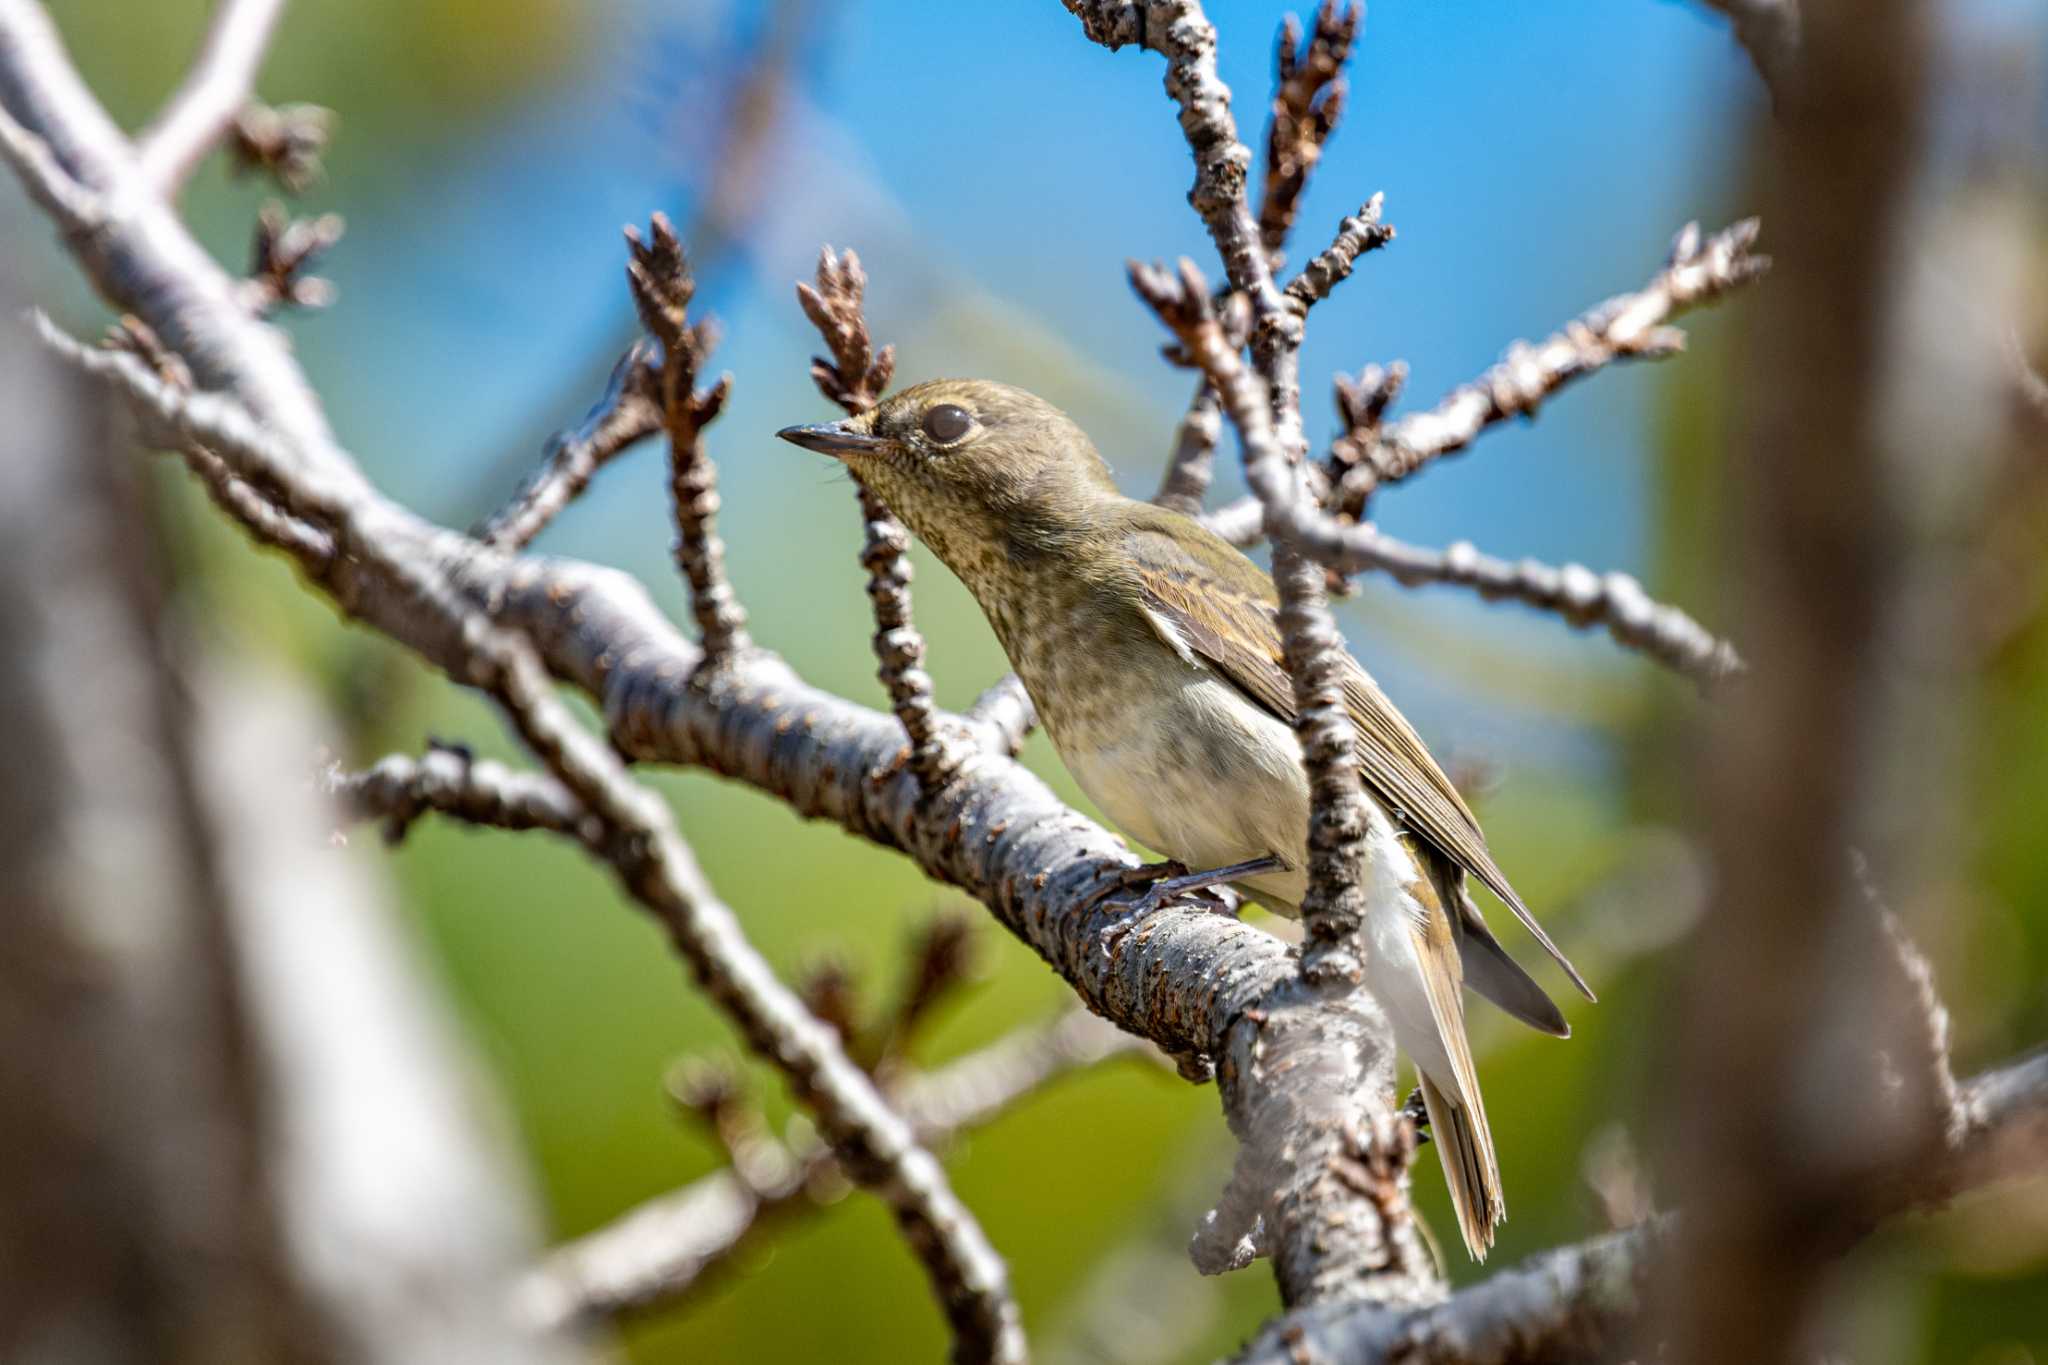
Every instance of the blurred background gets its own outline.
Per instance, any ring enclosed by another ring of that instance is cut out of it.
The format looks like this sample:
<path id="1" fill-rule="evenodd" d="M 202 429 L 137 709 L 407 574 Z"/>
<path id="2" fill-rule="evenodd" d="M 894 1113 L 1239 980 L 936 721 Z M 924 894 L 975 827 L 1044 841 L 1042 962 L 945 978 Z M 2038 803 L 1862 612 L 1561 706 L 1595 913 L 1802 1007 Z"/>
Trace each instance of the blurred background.
<path id="1" fill-rule="evenodd" d="M 1125 257 L 1212 257 L 1185 199 L 1191 167 L 1152 55 L 1092 47 L 1060 6 L 638 0 L 294 0 L 257 92 L 335 109 L 339 135 L 301 211 L 340 211 L 349 231 L 319 270 L 339 286 L 336 306 L 285 320 L 344 442 L 399 500 L 457 527 L 490 513 L 537 463 L 546 434 L 580 419 L 633 330 L 618 229 L 665 210 L 685 235 L 736 386 L 708 444 L 720 467 L 730 571 L 759 639 L 817 684 L 878 705 L 851 487 L 770 433 L 829 415 L 805 371 L 816 342 L 791 293 L 823 243 L 858 249 L 871 275 L 867 312 L 903 383 L 945 374 L 996 377 L 1046 394 L 1090 430 L 1130 493 L 1153 491 L 1191 386 L 1122 280 Z M 1656 270 L 1677 227 L 1744 216 L 1747 147 L 1765 96 L 1718 15 L 1680 3 L 1380 0 L 1367 15 L 1346 115 L 1309 187 L 1297 255 L 1376 190 L 1400 236 L 1315 313 L 1303 364 L 1312 437 L 1328 433 L 1327 375 L 1403 358 L 1419 405 Z M 1599 1190 L 1645 1119 L 1668 979 L 1706 890 L 1688 829 L 1690 688 L 1609 642 L 1520 609 L 1368 579 L 1340 611 L 1349 641 L 1478 801 L 1501 864 L 1603 993 L 1597 1008 L 1559 993 L 1578 1032 L 1562 1044 L 1474 1016 L 1511 1207 L 1498 1264 L 1606 1227 Z M 724 1160 L 663 1090 L 679 1058 L 738 1053 L 651 926 L 571 847 L 425 820 L 394 855 L 363 829 L 348 856 L 387 880 L 508 1110 L 552 1240 L 587 1232 Z M 1231 1158 L 1214 1093 L 1127 1061 L 1063 1081 L 953 1151 L 955 1181 L 1009 1261 L 1030 1331 L 1046 1359 L 1197 1359 L 1229 1351 L 1278 1306 L 1266 1268 L 1203 1281 L 1181 1249 Z M 1607 372 L 1376 504 L 1381 526 L 1404 538 L 1625 570 L 1714 626 L 1718 622 L 1714 474 L 1747 296 L 1686 320 L 1688 355 Z M 2048 655 L 2038 475 L 2011 538 L 2016 586 L 1972 640 L 1965 844 L 1926 943 L 1953 1011 L 1962 1074 L 2048 1037 Z M 438 736 L 509 758 L 494 715 L 311 599 L 276 558 L 252 553 L 167 465 L 155 487 L 169 532 L 171 614 L 196 643 L 286 665 L 324 698 L 332 754 L 354 766 Z M 957 900 L 900 860 L 703 773 L 656 774 L 713 881 L 786 976 L 843 965 L 870 1006 L 890 1000 L 917 928 Z M 881 1205 L 858 1195 L 787 1228 L 687 1305 L 628 1323 L 620 1350 L 633 1361 L 935 1359 L 943 1329 Z M 1855 1252 L 1854 1360 L 2048 1361 L 2048 1191 L 2039 1184 L 1894 1227 Z M 2040 161 L 2048 17 L 2037 2 L 1949 6 L 1936 204 L 1994 204 L 2032 247 L 2016 278 L 2040 300 L 2042 181 L 2007 169 Z M 56 0 L 51 6 L 88 80 L 129 127 L 147 118 L 179 76 L 206 23 L 205 0 Z M 539 547 L 628 568 L 680 617 L 661 453 L 650 444 L 610 466 Z M 1060 1009 L 1070 993 L 1030 952 L 990 925 L 978 933 L 977 974 L 919 1045 L 936 1062 Z M 1005 666 L 970 599 L 920 551 L 916 604 L 941 702 L 962 707 Z M 0 238 L 20 289 L 84 332 L 104 319 L 12 183 L 0 187 Z M 1214 0 L 1223 67 L 1247 141 L 1260 137 L 1282 5 Z M 238 264 L 266 189 L 213 160 L 184 201 L 204 241 Z M 1138 1286 L 1160 1321 L 1119 1340 L 1103 1310 Z M 1418 1202 L 1442 1238 L 1452 1225 L 1434 1161 L 1417 1165 Z M 1024 759 L 1087 810 L 1040 736 Z M 1218 496 L 1241 491 L 1227 440 Z"/>

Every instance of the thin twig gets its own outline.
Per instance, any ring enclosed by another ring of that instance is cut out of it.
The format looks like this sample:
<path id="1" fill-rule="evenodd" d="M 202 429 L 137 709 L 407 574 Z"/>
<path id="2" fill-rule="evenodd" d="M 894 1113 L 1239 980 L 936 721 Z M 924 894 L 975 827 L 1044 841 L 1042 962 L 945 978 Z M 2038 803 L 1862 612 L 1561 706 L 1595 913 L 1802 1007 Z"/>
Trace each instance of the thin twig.
<path id="1" fill-rule="evenodd" d="M 1248 300 L 1253 367 L 1247 367 L 1217 316 L 1205 280 L 1184 260 L 1179 275 L 1132 265 L 1133 283 L 1179 340 L 1168 356 L 1203 371 L 1240 438 L 1247 479 L 1261 503 L 1274 544 L 1281 631 L 1312 802 L 1309 819 L 1309 883 L 1300 907 L 1310 945 L 1300 957 L 1305 990 L 1362 977 L 1363 894 L 1360 885 L 1368 807 L 1338 680 L 1346 664 L 1341 638 L 1328 614 L 1322 565 L 1334 562 L 1330 547 L 1299 533 L 1319 516 L 1302 478 L 1303 439 L 1299 395 L 1299 355 L 1309 299 L 1282 294 L 1245 189 L 1250 154 L 1237 137 L 1228 90 L 1215 69 L 1216 34 L 1196 0 L 1169 0 L 1141 6 L 1064 0 L 1091 38 L 1112 47 L 1136 39 L 1166 56 L 1165 89 L 1175 101 L 1197 172 L 1189 200 L 1208 228 L 1233 289 Z M 1237 1129 L 1244 1143 L 1223 1200 L 1196 1243 L 1202 1258 L 1217 1268 L 1269 1246 L 1283 1297 L 1290 1304 L 1357 1292 L 1360 1280 L 1379 1275 L 1390 1292 L 1429 1293 L 1435 1269 L 1420 1252 L 1406 1202 L 1407 1146 L 1383 1101 L 1334 1106 L 1310 1101 L 1284 1087 L 1263 1098 L 1265 1121 Z M 1275 1126 L 1302 1134 L 1278 1150 L 1264 1136 Z M 1219 1061 L 1219 1076 L 1241 1062 L 1234 1051 Z M 1363 1168 L 1375 1174 L 1363 1183 L 1340 1176 Z"/>
<path id="2" fill-rule="evenodd" d="M 877 628 L 873 640 L 880 678 L 908 738 L 907 766 L 925 790 L 936 790 L 950 780 L 959 765 L 954 744 L 939 722 L 930 676 L 923 667 L 927 646 L 914 625 L 910 584 L 914 575 L 907 553 L 911 539 L 906 529 L 875 493 L 854 474 L 864 528 L 861 562 L 868 574 L 867 588 Z M 822 395 L 855 417 L 877 404 L 894 371 L 894 346 L 874 347 L 862 307 L 866 277 L 854 250 L 836 253 L 828 246 L 821 250 L 814 286 L 797 282 L 799 303 L 820 334 L 832 356 L 813 358 L 811 374 Z"/>
<path id="3" fill-rule="evenodd" d="M 1277 86 L 1272 97 L 1263 188 L 1258 218 L 1261 240 L 1276 266 L 1298 213 L 1301 196 L 1342 111 L 1347 91 L 1341 74 L 1364 14 L 1356 0 L 1323 0 L 1316 12 L 1313 31 L 1304 45 L 1300 22 L 1291 14 L 1285 17 L 1276 45 Z"/>
<path id="4" fill-rule="evenodd" d="M 1879 923 L 1913 1007 L 1917 1025 L 1915 1035 L 1922 1048 L 1921 1075 L 1926 1097 L 1931 1106 L 1933 1125 L 1945 1146 L 1955 1148 L 1964 1138 L 1968 1122 L 1951 1058 L 1951 1019 L 1937 988 L 1933 967 L 1880 891 L 1866 856 L 1859 850 L 1851 850 L 1851 871 L 1860 895 Z"/>
<path id="5" fill-rule="evenodd" d="M 466 747 L 434 744 L 420 757 L 390 754 L 365 770 L 351 773 L 334 764 L 323 775 L 323 786 L 353 817 L 383 820 L 386 842 L 400 843 L 416 819 L 430 809 L 474 824 L 509 830 L 543 830 L 572 837 L 596 848 L 603 833 L 559 781 L 541 774 L 523 773 L 491 760 L 476 760 Z"/>
<path id="6" fill-rule="evenodd" d="M 666 216 L 656 212 L 645 242 L 635 228 L 627 228 L 629 284 L 638 315 L 664 351 L 656 391 L 669 441 L 671 509 L 678 532 L 673 554 L 689 586 L 691 605 L 709 666 L 716 667 L 751 647 L 744 614 L 724 569 L 724 548 L 714 525 L 719 503 L 715 466 L 704 448 L 703 431 L 719 415 L 731 386 L 731 374 L 722 375 L 708 390 L 697 389 L 698 376 L 717 340 L 716 324 L 708 318 L 691 323 L 686 312 L 696 288 L 679 239 Z"/>
<path id="7" fill-rule="evenodd" d="M 73 178 L 59 160 L 46 140 L 17 121 L 5 106 L 0 103 L 0 154 L 4 156 L 31 195 L 69 233 L 84 233 L 96 226 L 105 211 L 100 196 Z"/>
<path id="8" fill-rule="evenodd" d="M 1377 193 L 1355 213 L 1342 220 L 1332 244 L 1312 259 L 1286 288 L 1286 296 L 1303 310 L 1327 297 L 1335 287 L 1350 275 L 1359 257 L 1392 242 L 1396 234 L 1393 227 L 1381 221 L 1384 196 Z"/>
<path id="9" fill-rule="evenodd" d="M 333 560 L 333 541 L 325 531 L 288 513 L 265 493 L 242 479 L 218 456 L 203 447 L 187 445 L 178 452 L 212 500 L 230 520 L 242 526 L 258 542 L 283 550 L 317 581 L 324 577 Z M 167 384 L 188 389 L 192 382 L 190 369 L 181 358 L 165 349 L 153 330 L 134 315 L 125 315 L 106 332 L 102 345 L 136 355 Z"/>
<path id="10" fill-rule="evenodd" d="M 1684 334 L 1668 322 L 1763 275 L 1770 259 L 1750 253 L 1761 227 L 1757 219 L 1746 219 L 1704 240 L 1697 224 L 1687 224 L 1675 237 L 1667 265 L 1639 291 L 1609 299 L 1538 344 L 1515 343 L 1502 361 L 1428 410 L 1388 423 L 1365 460 L 1337 496 L 1339 509 L 1361 502 L 1375 487 L 1405 479 L 1432 461 L 1464 449 L 1486 428 L 1515 416 L 1532 416 L 1543 400 L 1572 381 L 1620 359 L 1666 357 L 1684 348 Z"/>
<path id="11" fill-rule="evenodd" d="M 1371 557 L 1361 566 L 1388 573 L 1407 587 L 1438 582 L 1474 588 L 1486 600 L 1512 600 L 1555 614 L 1579 629 L 1600 625 L 1622 646 L 1645 654 L 1708 689 L 1742 672 L 1745 666 L 1736 650 L 1677 607 L 1654 601 L 1635 578 L 1618 572 L 1599 574 L 1579 564 L 1553 566 L 1531 559 L 1507 561 L 1484 554 L 1468 542 L 1458 542 L 1439 552 L 1388 537 L 1368 525 L 1356 528 L 1361 548 Z"/>
<path id="12" fill-rule="evenodd" d="M 644 337 L 626 351 L 614 367 L 602 396 L 578 426 L 556 433 L 546 444 L 544 464 L 512 500 L 478 529 L 477 537 L 496 549 L 512 553 L 524 549 L 571 502 L 582 493 L 603 466 L 633 444 L 663 430 L 664 417 L 657 396 L 660 351 L 652 341 Z"/>
<path id="13" fill-rule="evenodd" d="M 136 139 L 141 180 L 152 192 L 173 199 L 195 168 L 220 142 L 247 101 L 285 0 L 220 0 L 198 57 L 156 120 Z"/>
<path id="14" fill-rule="evenodd" d="M 1190 201 L 1209 229 L 1233 288 L 1249 299 L 1255 372 L 1244 365 L 1210 301 L 1207 282 L 1184 260 L 1178 277 L 1132 265 L 1132 282 L 1180 340 L 1176 359 L 1202 370 L 1242 440 L 1246 472 L 1274 533 L 1283 643 L 1296 697 L 1298 730 L 1313 794 L 1309 835 L 1310 880 L 1301 908 L 1314 948 L 1303 957 L 1310 975 L 1355 978 L 1361 971 L 1356 929 L 1363 921 L 1363 896 L 1356 880 L 1365 855 L 1366 796 L 1350 747 L 1349 724 L 1336 682 L 1343 666 L 1341 637 L 1328 615 L 1324 577 L 1294 558 L 1328 559 L 1291 529 L 1315 513 L 1298 473 L 1302 447 L 1298 368 L 1304 314 L 1317 293 L 1312 283 L 1300 298 L 1284 296 L 1273 281 L 1270 259 L 1244 190 L 1249 154 L 1237 137 L 1228 90 L 1216 72 L 1214 31 L 1196 0 L 1150 6 L 1143 14 L 1121 5 L 1064 0 L 1091 38 L 1112 47 L 1135 38 L 1166 56 L 1166 91 L 1182 107 L 1181 125 L 1197 167 Z M 1353 232 L 1348 220 L 1335 252 L 1351 251 L 1338 267 L 1335 256 L 1312 278 L 1332 284 L 1375 236 L 1376 222 Z M 1341 58 L 1350 38 L 1331 9 L 1332 40 L 1310 48 L 1315 59 Z"/>

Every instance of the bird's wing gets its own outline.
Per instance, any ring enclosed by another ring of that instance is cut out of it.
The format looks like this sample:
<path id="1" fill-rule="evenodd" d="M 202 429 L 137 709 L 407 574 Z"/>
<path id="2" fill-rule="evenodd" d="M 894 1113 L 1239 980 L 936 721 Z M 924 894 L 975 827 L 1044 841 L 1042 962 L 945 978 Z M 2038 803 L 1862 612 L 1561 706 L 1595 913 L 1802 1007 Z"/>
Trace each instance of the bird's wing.
<path id="1" fill-rule="evenodd" d="M 1297 713 L 1277 622 L 1277 593 L 1269 577 L 1233 547 L 1179 514 L 1148 508 L 1134 516 L 1128 537 L 1142 602 L 1169 645 L 1201 657 L 1256 704 L 1291 726 Z M 1374 794 L 1408 826 L 1498 895 L 1589 1000 L 1594 995 L 1574 966 L 1543 930 L 1492 858 L 1474 815 L 1411 726 L 1366 673 L 1347 654 L 1346 701 L 1354 725 L 1362 775 Z"/>

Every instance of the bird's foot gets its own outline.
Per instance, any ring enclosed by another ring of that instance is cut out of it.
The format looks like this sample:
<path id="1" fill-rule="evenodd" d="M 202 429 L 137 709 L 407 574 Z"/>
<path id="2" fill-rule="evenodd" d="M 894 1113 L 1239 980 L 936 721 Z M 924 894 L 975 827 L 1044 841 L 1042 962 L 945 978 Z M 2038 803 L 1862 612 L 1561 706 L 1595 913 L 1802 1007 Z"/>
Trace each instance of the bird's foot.
<path id="1" fill-rule="evenodd" d="M 1278 858 L 1267 856 L 1200 872 L 1190 871 L 1184 862 L 1172 860 L 1125 869 L 1105 887 L 1097 904 L 1121 909 L 1133 915 L 1146 914 L 1159 909 L 1180 896 L 1198 895 L 1219 913 L 1236 915 L 1239 899 L 1225 884 L 1250 876 L 1281 869 L 1283 865 Z"/>

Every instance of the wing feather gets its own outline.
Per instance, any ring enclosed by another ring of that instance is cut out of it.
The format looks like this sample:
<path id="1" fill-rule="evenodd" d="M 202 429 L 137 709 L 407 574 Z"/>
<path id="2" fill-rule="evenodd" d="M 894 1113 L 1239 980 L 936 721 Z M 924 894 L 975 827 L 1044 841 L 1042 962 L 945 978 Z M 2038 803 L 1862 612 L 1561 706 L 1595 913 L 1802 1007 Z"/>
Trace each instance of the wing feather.
<path id="1" fill-rule="evenodd" d="M 1203 658 L 1257 705 L 1292 726 L 1297 713 L 1277 622 L 1277 596 L 1271 580 L 1241 553 L 1191 520 L 1160 509 L 1147 508 L 1135 517 L 1128 537 L 1147 614 L 1170 627 L 1169 643 Z M 1410 725 L 1354 659 L 1344 684 L 1363 778 L 1374 793 L 1404 824 L 1498 895 L 1588 1000 L 1595 996 L 1581 975 L 1538 923 L 1491 856 L 1475 816 Z"/>

